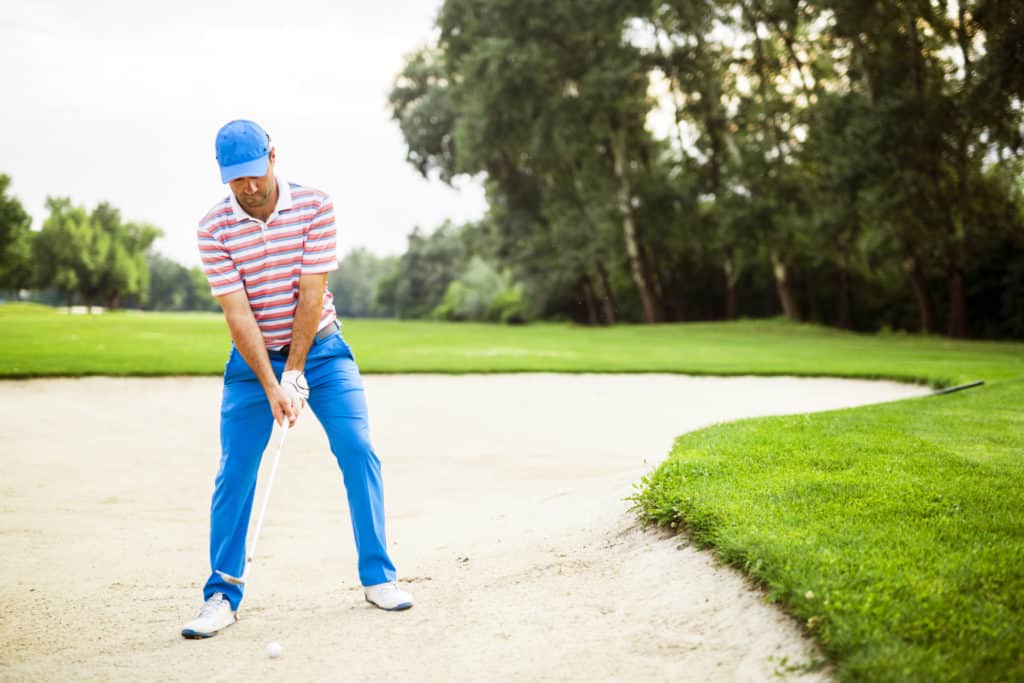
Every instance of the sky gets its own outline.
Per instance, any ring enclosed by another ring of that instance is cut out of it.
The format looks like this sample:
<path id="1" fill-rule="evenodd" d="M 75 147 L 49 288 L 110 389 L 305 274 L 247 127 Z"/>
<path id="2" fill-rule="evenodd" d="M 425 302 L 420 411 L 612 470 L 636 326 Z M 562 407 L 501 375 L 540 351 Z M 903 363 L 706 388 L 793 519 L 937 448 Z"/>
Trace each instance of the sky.
<path id="1" fill-rule="evenodd" d="M 197 220 L 228 191 L 221 183 L 214 155 L 216 129 L 235 117 L 254 119 L 268 131 L 277 150 L 277 171 L 287 180 L 323 189 L 333 197 L 339 230 L 339 255 L 361 246 L 381 255 L 404 252 L 407 234 L 416 226 L 431 230 L 446 219 L 461 221 L 482 217 L 486 206 L 480 182 L 468 179 L 456 189 L 422 178 L 405 160 L 405 147 L 397 124 L 391 120 L 385 101 L 406 54 L 431 40 L 440 0 L 380 0 L 373 2 L 298 0 L 289 3 L 179 0 L 170 4 L 135 0 L 0 0 L 0 172 L 12 176 L 10 191 L 32 216 L 36 229 L 43 223 L 46 196 L 67 196 L 90 209 L 103 200 L 120 209 L 125 220 L 151 223 L 165 231 L 154 248 L 185 265 L 199 264 L 194 234 Z"/>

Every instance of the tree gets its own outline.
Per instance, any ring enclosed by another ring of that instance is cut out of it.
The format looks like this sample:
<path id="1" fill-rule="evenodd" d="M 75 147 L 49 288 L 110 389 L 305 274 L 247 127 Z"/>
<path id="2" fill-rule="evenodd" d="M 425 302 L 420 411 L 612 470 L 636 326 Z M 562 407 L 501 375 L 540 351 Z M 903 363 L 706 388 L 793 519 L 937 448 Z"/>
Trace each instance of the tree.
<path id="1" fill-rule="evenodd" d="M 434 173 L 446 184 L 450 184 L 456 172 L 456 156 L 453 135 L 455 113 L 451 104 L 449 84 L 443 62 L 444 54 L 439 49 L 426 47 L 408 56 L 402 71 L 396 78 L 389 99 L 392 116 L 398 123 L 408 148 L 406 159 L 427 179 Z"/>
<path id="2" fill-rule="evenodd" d="M 146 224 L 126 223 L 121 222 L 120 212 L 108 203 L 104 202 L 98 205 L 91 214 L 91 220 L 101 241 L 99 249 L 104 250 L 105 262 L 99 269 L 98 294 L 110 309 L 119 308 L 122 297 L 129 295 L 143 297 L 148 285 L 149 274 L 146 257 L 149 246 L 163 233 L 157 228 Z"/>
<path id="3" fill-rule="evenodd" d="M 949 2 L 829 0 L 445 0 L 438 18 L 439 40 L 411 55 L 395 84 L 389 103 L 409 146 L 408 160 L 427 177 L 483 176 L 489 205 L 485 231 L 493 256 L 483 260 L 520 283 L 530 311 L 592 323 L 624 319 L 673 320 L 772 312 L 771 296 L 789 319 L 807 318 L 857 329 L 913 325 L 928 333 L 944 326 L 949 336 L 1017 330 L 1021 255 L 1019 179 L 1024 133 L 1024 11 L 1018 0 L 953 0 Z M 466 300 L 465 282 L 449 272 L 449 303 Z M 655 137 L 650 122 L 668 111 L 667 131 Z M 391 279 L 381 291 L 398 294 L 402 281 Z"/>
<path id="4" fill-rule="evenodd" d="M 30 286 L 32 274 L 31 251 L 31 219 L 15 196 L 8 194 L 11 179 L 8 175 L 0 174 L 0 290 L 26 288 Z"/>
<path id="5" fill-rule="evenodd" d="M 71 207 L 70 200 L 50 197 L 45 201 L 50 214 L 44 222 L 42 229 L 33 242 L 34 279 L 37 286 L 41 288 L 53 287 L 63 294 L 70 307 L 72 295 L 79 290 L 79 269 L 75 267 L 77 261 L 83 260 L 85 246 L 88 240 L 81 233 L 91 230 L 85 209 Z"/>
<path id="6" fill-rule="evenodd" d="M 149 284 L 142 307 L 149 310 L 183 310 L 214 311 L 219 310 L 219 305 L 212 295 L 206 276 L 198 266 L 188 268 L 151 249 L 146 256 Z"/>
<path id="7" fill-rule="evenodd" d="M 566 215 L 565 206 L 594 205 L 593 214 L 607 214 L 606 205 L 613 207 L 631 276 L 642 303 L 644 319 L 651 323 L 662 319 L 661 305 L 645 254 L 643 228 L 636 222 L 636 178 L 646 170 L 642 156 L 650 140 L 643 123 L 650 105 L 646 98 L 646 73 L 639 51 L 621 39 L 628 11 L 616 2 L 520 2 L 493 0 L 483 3 L 448 0 L 438 18 L 452 109 L 457 171 L 488 174 L 492 195 L 504 201 L 506 209 L 494 218 L 499 229 L 511 228 L 503 217 L 532 215 L 531 243 L 552 258 L 577 255 L 575 244 L 602 245 L 594 234 L 599 224 L 579 210 L 573 223 L 553 223 L 553 214 Z M 583 258 L 570 257 L 559 263 L 557 270 L 586 289 L 596 284 L 607 291 L 607 276 L 600 250 L 586 249 Z M 611 188 L 611 195 L 582 190 L 580 178 Z M 604 301 L 611 301 L 610 292 L 602 291 Z"/>
<path id="8" fill-rule="evenodd" d="M 189 271 L 184 266 L 154 251 L 150 251 L 147 257 L 150 280 L 144 307 L 151 310 L 184 310 L 190 287 Z"/>
<path id="9" fill-rule="evenodd" d="M 442 302 L 432 311 L 432 317 L 445 320 L 476 321 L 488 320 L 498 322 L 492 315 L 499 316 L 504 312 L 503 307 L 493 306 L 499 297 L 510 291 L 516 291 L 507 272 L 502 273 L 478 255 L 474 255 L 470 259 L 460 277 L 449 284 Z"/>
<path id="10" fill-rule="evenodd" d="M 185 305 L 186 310 L 213 311 L 220 311 L 220 305 L 213 295 L 207 277 L 200 267 L 194 265 L 188 272 L 190 283 L 189 294 L 186 298 Z"/>
<path id="11" fill-rule="evenodd" d="M 748 244 L 743 244 L 743 233 L 734 231 L 735 223 L 726 216 L 731 182 L 729 176 L 739 162 L 727 105 L 733 94 L 734 77 L 730 70 L 738 59 L 731 48 L 708 38 L 715 31 L 737 31 L 729 19 L 729 13 L 712 0 L 683 0 L 676 2 L 656 1 L 639 7 L 641 22 L 649 26 L 653 39 L 651 63 L 654 71 L 668 81 L 674 117 L 674 131 L 670 146 L 675 178 L 692 186 L 681 193 L 689 205 L 687 212 L 691 219 L 689 251 L 701 252 L 699 260 L 715 260 L 720 264 L 725 292 L 724 314 L 727 319 L 736 318 L 738 309 L 737 284 L 746 263 L 751 261 Z"/>
<path id="12" fill-rule="evenodd" d="M 76 292 L 89 308 L 102 301 L 110 308 L 118 308 L 123 295 L 143 296 L 148 282 L 148 269 L 145 259 L 146 250 L 161 233 L 157 228 L 142 224 L 122 224 L 119 212 L 107 203 L 101 203 L 90 215 L 83 207 L 73 207 L 69 198 L 47 198 L 47 207 L 50 212 L 34 242 L 35 279 L 40 287 L 54 287 L 68 295 Z"/>
<path id="13" fill-rule="evenodd" d="M 338 314 L 345 317 L 388 317 L 392 312 L 378 303 L 378 288 L 381 281 L 395 268 L 397 259 L 393 257 L 379 257 L 360 247 L 351 251 L 339 261 L 338 269 L 330 274 L 329 284 Z"/>
<path id="14" fill-rule="evenodd" d="M 462 272 L 469 257 L 466 246 L 465 233 L 473 230 L 473 225 L 459 226 L 446 222 L 432 233 L 426 236 L 418 227 L 409 234 L 407 251 L 394 264 L 392 271 L 380 280 L 377 292 L 377 304 L 391 311 L 399 318 L 425 318 L 441 302 L 448 286 Z"/>

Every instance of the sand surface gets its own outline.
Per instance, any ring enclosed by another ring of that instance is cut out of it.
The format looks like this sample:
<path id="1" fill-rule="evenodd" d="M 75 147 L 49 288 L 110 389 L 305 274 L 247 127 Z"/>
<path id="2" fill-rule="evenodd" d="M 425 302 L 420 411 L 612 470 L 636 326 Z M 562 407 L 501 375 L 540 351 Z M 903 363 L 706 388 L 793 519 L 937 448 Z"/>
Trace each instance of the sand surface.
<path id="1" fill-rule="evenodd" d="M 824 379 L 513 375 L 505 376 L 367 376 L 373 439 L 383 462 L 390 545 L 402 579 L 417 598 L 414 610 L 386 614 L 364 603 L 358 584 L 354 548 L 339 473 L 316 418 L 305 413 L 285 447 L 254 569 L 237 624 L 207 641 L 184 641 L 178 630 L 197 610 L 207 567 L 208 505 L 218 459 L 219 378 L 39 380 L 0 383 L 0 680 L 457 680 L 617 680 L 766 681 L 816 655 L 797 627 L 735 573 L 680 538 L 639 530 L 625 500 L 635 482 L 666 457 L 676 435 L 708 424 L 748 416 L 829 409 L 920 395 L 925 389 L 891 383 Z M 271 640 L 282 643 L 284 656 L 268 660 L 263 647 Z M 820 671 L 791 679 L 826 680 L 829 672 Z"/>

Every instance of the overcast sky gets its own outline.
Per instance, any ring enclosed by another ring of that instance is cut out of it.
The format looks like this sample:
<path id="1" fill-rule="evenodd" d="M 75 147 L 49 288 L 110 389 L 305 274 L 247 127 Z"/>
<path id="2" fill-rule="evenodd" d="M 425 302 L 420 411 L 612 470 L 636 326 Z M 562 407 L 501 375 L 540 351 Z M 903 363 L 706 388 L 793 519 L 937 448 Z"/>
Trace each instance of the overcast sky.
<path id="1" fill-rule="evenodd" d="M 126 219 L 153 223 L 166 232 L 156 249 L 181 262 L 196 265 L 195 223 L 227 190 L 220 182 L 212 145 L 218 127 L 232 118 L 254 118 L 270 132 L 278 152 L 278 171 L 289 180 L 320 188 L 333 195 L 339 226 L 339 253 L 361 245 L 383 255 L 403 252 L 407 233 L 416 225 L 431 229 L 445 219 L 466 220 L 481 216 L 486 206 L 479 183 L 469 183 L 457 192 L 436 181 L 425 181 L 407 164 L 401 134 L 386 110 L 387 93 L 406 53 L 429 41 L 440 0 L 380 0 L 376 2 L 301 1 L 295 2 L 179 0 L 168 4 L 137 0 L 0 0 L 0 172 L 12 176 L 11 190 L 40 226 L 46 195 L 67 196 L 90 209 L 101 200 L 111 201 Z"/>

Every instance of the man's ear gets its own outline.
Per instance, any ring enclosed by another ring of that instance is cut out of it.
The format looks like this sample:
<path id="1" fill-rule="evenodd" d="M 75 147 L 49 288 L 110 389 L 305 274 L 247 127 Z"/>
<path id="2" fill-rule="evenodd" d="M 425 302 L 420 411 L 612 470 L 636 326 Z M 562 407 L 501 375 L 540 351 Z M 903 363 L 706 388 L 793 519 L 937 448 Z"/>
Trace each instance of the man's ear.
<path id="1" fill-rule="evenodd" d="M 276 162 L 276 148 L 271 148 L 269 152 L 268 157 L 270 163 L 273 164 Z"/>

